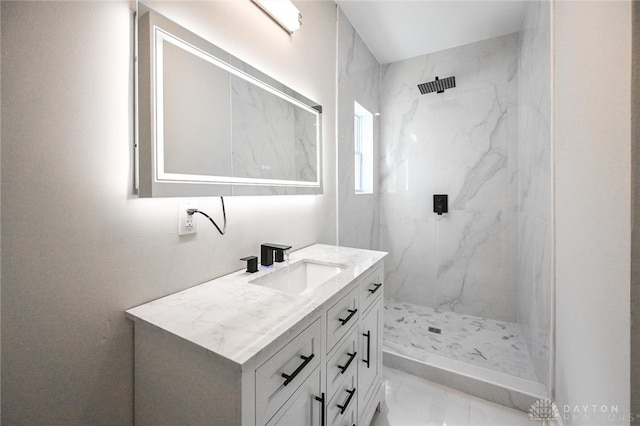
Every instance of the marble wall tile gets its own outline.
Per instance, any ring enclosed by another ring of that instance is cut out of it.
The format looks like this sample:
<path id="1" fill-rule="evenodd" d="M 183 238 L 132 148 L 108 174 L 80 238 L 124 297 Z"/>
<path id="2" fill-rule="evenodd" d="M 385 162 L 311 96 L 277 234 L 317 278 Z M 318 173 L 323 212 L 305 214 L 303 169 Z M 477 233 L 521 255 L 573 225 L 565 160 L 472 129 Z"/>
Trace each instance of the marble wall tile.
<path id="1" fill-rule="evenodd" d="M 436 240 L 438 245 L 438 265 L 436 279 L 439 283 L 437 308 L 462 313 L 481 312 L 483 317 L 497 319 L 516 317 L 516 287 L 512 275 L 515 265 L 515 257 L 507 250 L 513 237 L 509 231 L 514 218 L 502 212 L 488 213 L 469 211 L 453 211 L 446 220 L 439 220 Z"/>
<path id="2" fill-rule="evenodd" d="M 550 21 L 549 2 L 541 1 L 528 3 L 520 41 L 518 98 L 519 102 L 519 144 L 521 152 L 519 158 L 519 201 L 520 211 L 549 223 L 551 219 L 550 201 L 551 197 L 551 172 L 550 83 Z"/>
<path id="3" fill-rule="evenodd" d="M 354 100 L 373 114 L 379 112 L 380 74 L 380 65 L 341 10 L 338 25 L 338 112 L 338 203 L 339 231 L 338 240 L 340 245 L 369 249 L 379 249 L 380 220 L 378 207 L 379 199 L 377 192 L 378 168 L 374 160 L 374 186 L 372 194 L 355 194 L 354 157 Z M 378 117 L 374 117 L 374 159 L 378 157 L 379 123 Z"/>
<path id="4" fill-rule="evenodd" d="M 387 294 L 395 299 L 458 312 L 501 320 L 516 321 L 517 292 L 516 281 L 517 185 L 517 58 L 518 36 L 514 34 L 383 66 L 381 93 L 382 110 L 380 176 L 381 248 L 391 253 L 386 262 Z M 416 84 L 452 75 L 456 76 L 457 87 L 442 94 L 420 95 Z M 432 194 L 445 193 L 449 195 L 449 214 L 440 217 L 433 213 Z"/>
<path id="5" fill-rule="evenodd" d="M 519 287 L 518 316 L 526 343 L 539 381 L 548 387 L 549 383 L 551 332 L 551 226 L 535 218 L 525 215 L 519 215 L 520 230 L 519 269 L 519 276 L 518 283 Z"/>
<path id="6" fill-rule="evenodd" d="M 518 80 L 519 128 L 518 182 L 519 186 L 518 221 L 518 318 L 539 382 L 550 389 L 551 338 L 552 334 L 551 313 L 552 300 L 551 277 L 551 182 L 550 75 L 550 9 L 549 2 L 528 2 L 520 39 Z"/>
<path id="7" fill-rule="evenodd" d="M 412 197 L 402 193 L 390 193 L 385 195 L 385 205 L 381 222 L 381 239 L 384 249 L 390 253 L 385 260 L 386 285 L 385 289 L 386 295 L 398 300 L 402 300 L 433 307 L 437 305 L 438 295 L 438 290 L 436 278 L 437 269 L 436 242 L 436 225 L 437 219 L 430 215 L 423 215 L 417 216 L 415 212 L 423 212 L 430 207 L 427 197 Z"/>

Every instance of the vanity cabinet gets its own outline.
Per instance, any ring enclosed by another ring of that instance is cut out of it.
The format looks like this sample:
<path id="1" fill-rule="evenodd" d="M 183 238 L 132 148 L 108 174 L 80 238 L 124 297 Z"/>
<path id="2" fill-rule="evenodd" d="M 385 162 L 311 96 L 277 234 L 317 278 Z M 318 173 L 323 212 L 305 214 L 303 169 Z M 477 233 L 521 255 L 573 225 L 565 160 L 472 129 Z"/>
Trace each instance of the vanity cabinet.
<path id="1" fill-rule="evenodd" d="M 234 343 L 216 336 L 217 351 L 202 346 L 203 333 L 216 334 L 212 321 L 225 321 L 224 326 L 245 327 L 252 326 L 239 315 L 230 315 L 230 303 L 219 300 L 215 310 L 202 301 L 204 293 L 173 295 L 159 301 L 153 308 L 155 313 L 161 306 L 170 311 L 162 314 L 180 326 L 171 327 L 158 325 L 157 317 L 138 307 L 127 312 L 135 325 L 135 425 L 244 425 L 339 426 L 368 425 L 385 396 L 381 374 L 382 298 L 383 254 L 366 268 L 354 268 L 350 278 L 342 285 L 320 289 L 307 299 L 322 301 L 316 305 L 301 297 L 290 299 L 309 311 L 289 326 L 284 325 L 269 342 L 262 345 L 251 341 L 252 335 L 243 340 L 255 345 L 254 353 L 247 355 L 239 344 L 233 359 L 223 354 L 226 345 L 230 346 Z M 228 291 L 244 295 L 255 290 L 250 303 L 258 302 L 262 296 L 270 301 L 283 299 L 283 307 L 287 299 L 282 293 L 264 289 L 242 288 L 230 286 Z M 176 303 L 185 304 L 193 313 L 193 317 L 181 318 L 176 312 Z M 225 299 L 214 285 L 207 293 L 206 300 L 216 292 L 217 297 Z M 201 330 L 188 335 L 187 331 L 201 326 Z M 256 308 L 259 315 L 266 315 L 263 307 Z M 258 341 L 265 336 L 255 335 L 254 340 Z"/>

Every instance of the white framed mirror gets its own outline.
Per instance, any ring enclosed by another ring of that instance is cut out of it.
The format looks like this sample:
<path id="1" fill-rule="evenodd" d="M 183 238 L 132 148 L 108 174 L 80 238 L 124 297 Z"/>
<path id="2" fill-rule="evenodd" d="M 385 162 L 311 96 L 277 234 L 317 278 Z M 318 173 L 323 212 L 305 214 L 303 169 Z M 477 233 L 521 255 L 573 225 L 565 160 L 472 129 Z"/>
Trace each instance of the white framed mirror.
<path id="1" fill-rule="evenodd" d="M 137 186 L 139 197 L 243 195 L 312 194 L 322 193 L 321 158 L 322 107 L 202 38 L 139 3 L 137 40 L 138 70 L 137 97 L 138 101 Z"/>

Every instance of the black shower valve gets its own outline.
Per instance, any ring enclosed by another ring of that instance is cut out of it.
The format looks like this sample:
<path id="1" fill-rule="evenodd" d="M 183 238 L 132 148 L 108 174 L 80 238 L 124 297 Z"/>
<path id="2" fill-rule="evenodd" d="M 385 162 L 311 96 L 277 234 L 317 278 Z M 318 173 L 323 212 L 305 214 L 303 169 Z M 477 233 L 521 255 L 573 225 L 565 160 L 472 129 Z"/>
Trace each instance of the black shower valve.
<path id="1" fill-rule="evenodd" d="M 444 194 L 433 194 L 433 211 L 439 215 L 441 215 L 448 212 L 448 195 Z"/>

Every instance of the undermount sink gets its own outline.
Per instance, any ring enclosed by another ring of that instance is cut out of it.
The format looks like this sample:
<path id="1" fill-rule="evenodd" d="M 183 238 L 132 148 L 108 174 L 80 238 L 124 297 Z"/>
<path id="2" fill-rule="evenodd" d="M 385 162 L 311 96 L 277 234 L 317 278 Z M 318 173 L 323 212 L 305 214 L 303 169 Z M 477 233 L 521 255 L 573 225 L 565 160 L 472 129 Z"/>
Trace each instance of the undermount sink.
<path id="1" fill-rule="evenodd" d="M 347 265 L 320 262 L 309 260 L 304 260 L 290 265 L 290 266 L 283 268 L 251 281 L 249 283 L 274 289 L 293 294 L 300 295 L 313 289 L 326 282 L 341 272 Z"/>

